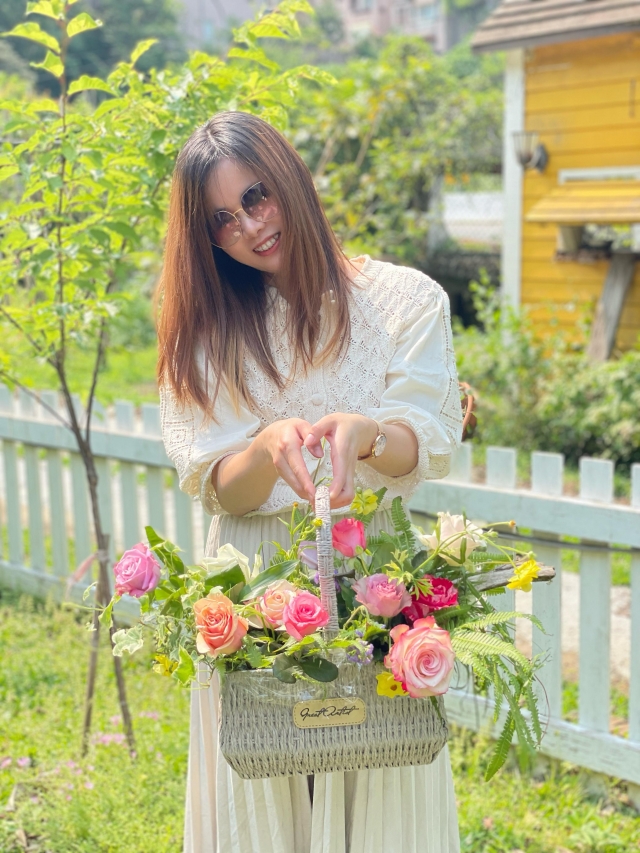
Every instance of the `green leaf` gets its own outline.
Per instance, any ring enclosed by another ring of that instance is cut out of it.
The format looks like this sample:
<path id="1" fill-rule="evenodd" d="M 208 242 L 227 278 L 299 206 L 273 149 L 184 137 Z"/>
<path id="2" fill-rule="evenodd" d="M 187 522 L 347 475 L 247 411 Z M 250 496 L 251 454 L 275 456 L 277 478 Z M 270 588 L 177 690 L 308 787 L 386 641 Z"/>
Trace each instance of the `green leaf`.
<path id="1" fill-rule="evenodd" d="M 64 16 L 64 0 L 40 0 L 35 0 L 35 2 L 27 2 L 26 14 L 38 14 L 49 17 L 55 20 L 61 20 Z"/>
<path id="2" fill-rule="evenodd" d="M 485 773 L 485 781 L 489 781 L 505 763 L 509 753 L 515 728 L 515 722 L 511 713 L 509 711 L 503 729 Z"/>
<path id="3" fill-rule="evenodd" d="M 91 90 L 99 90 L 114 94 L 112 87 L 105 81 L 99 78 L 86 75 L 82 75 L 81 77 L 71 83 L 68 90 L 68 94 L 72 95 L 82 91 Z"/>
<path id="4" fill-rule="evenodd" d="M 371 548 L 372 552 L 372 558 L 370 566 L 371 573 L 375 573 L 377 569 L 388 564 L 392 558 L 396 549 L 394 544 L 390 542 L 383 542 L 378 545 Z"/>
<path id="5" fill-rule="evenodd" d="M 245 581 L 244 574 L 240 566 L 237 565 L 229 569 L 225 569 L 209 575 L 205 579 L 204 584 L 205 590 L 205 594 L 215 587 L 221 587 L 223 592 L 226 593 L 240 583 L 244 589 Z"/>
<path id="6" fill-rule="evenodd" d="M 102 21 L 94 19 L 86 12 L 82 12 L 70 20 L 67 27 L 67 32 L 70 39 L 83 32 L 102 26 Z"/>
<path id="7" fill-rule="evenodd" d="M 111 628 L 112 622 L 112 611 L 115 604 L 122 597 L 118 595 L 114 595 L 109 603 L 99 616 L 99 621 L 108 628 Z"/>
<path id="8" fill-rule="evenodd" d="M 135 230 L 127 223 L 120 221 L 105 221 L 101 223 L 103 227 L 113 231 L 126 239 L 130 240 L 132 243 L 137 244 L 139 240 L 139 237 Z"/>
<path id="9" fill-rule="evenodd" d="M 41 68 L 51 74 L 59 80 L 64 74 L 64 66 L 59 57 L 55 55 L 50 51 L 47 51 L 44 60 L 40 63 L 30 63 L 33 68 Z"/>
<path id="10" fill-rule="evenodd" d="M 130 61 L 133 66 L 141 56 L 149 50 L 152 46 L 158 42 L 158 39 L 153 38 L 138 42 L 130 56 Z"/>
<path id="11" fill-rule="evenodd" d="M 241 600 L 245 601 L 256 596 L 261 594 L 269 585 L 278 580 L 288 578 L 299 564 L 299 560 L 289 560 L 277 564 L 260 573 L 247 585 L 246 590 L 242 595 Z"/>
<path id="12" fill-rule="evenodd" d="M 303 659 L 297 663 L 299 667 L 305 675 L 319 682 L 330 682 L 335 680 L 338 676 L 339 672 L 338 668 L 335 664 L 328 660 L 319 656 L 312 656 Z"/>
<path id="13" fill-rule="evenodd" d="M 295 659 L 283 654 L 275 656 L 272 668 L 273 674 L 276 678 L 284 683 L 292 684 L 295 683 L 296 679 L 291 669 L 297 665 Z"/>
<path id="14" fill-rule="evenodd" d="M 248 634 L 244 637 L 243 641 L 246 651 L 247 659 L 251 667 L 255 669 L 261 667 L 263 660 L 263 656 L 260 649 L 251 636 Z"/>
<path id="15" fill-rule="evenodd" d="M 193 660 L 187 651 L 183 647 L 179 647 L 179 664 L 172 674 L 172 676 L 182 684 L 187 685 L 195 676 L 196 671 Z"/>
<path id="16" fill-rule="evenodd" d="M 0 34 L 4 37 L 20 37 L 41 44 L 48 48 L 56 54 L 60 54 L 60 45 L 57 39 L 52 35 L 42 30 L 38 24 L 34 22 L 26 22 L 16 26 L 10 31 L 4 32 Z"/>
<path id="17" fill-rule="evenodd" d="M 114 656 L 122 657 L 124 652 L 132 654 L 144 646 L 143 631 L 143 626 L 138 624 L 129 629 L 121 629 L 115 632 L 112 638 L 113 646 L 112 651 Z"/>

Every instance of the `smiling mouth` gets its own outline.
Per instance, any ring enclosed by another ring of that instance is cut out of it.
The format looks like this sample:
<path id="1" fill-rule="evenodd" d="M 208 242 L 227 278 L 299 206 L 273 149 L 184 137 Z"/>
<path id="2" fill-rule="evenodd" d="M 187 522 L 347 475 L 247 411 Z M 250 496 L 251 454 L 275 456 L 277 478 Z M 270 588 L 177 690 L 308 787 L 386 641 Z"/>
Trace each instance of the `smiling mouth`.
<path id="1" fill-rule="evenodd" d="M 274 251 L 276 247 L 279 243 L 280 237 L 280 232 L 278 232 L 253 249 L 253 253 L 254 252 L 261 255 L 265 255 L 269 254 Z"/>

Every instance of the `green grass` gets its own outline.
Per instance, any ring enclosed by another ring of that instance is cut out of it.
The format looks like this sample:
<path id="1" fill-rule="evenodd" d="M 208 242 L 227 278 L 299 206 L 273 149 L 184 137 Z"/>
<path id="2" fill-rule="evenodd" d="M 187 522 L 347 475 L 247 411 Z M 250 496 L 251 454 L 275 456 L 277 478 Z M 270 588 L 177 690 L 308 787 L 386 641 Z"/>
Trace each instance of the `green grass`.
<path id="1" fill-rule="evenodd" d="M 155 377 L 155 368 L 157 356 L 157 348 L 154 344 L 143 348 L 121 349 L 109 351 L 105 365 L 100 375 L 96 395 L 98 400 L 106 406 L 117 400 L 126 400 L 138 404 L 145 402 L 158 402 L 158 395 Z M 80 394 L 83 401 L 90 385 L 93 362 L 90 354 L 78 348 L 71 348 L 68 358 L 69 379 L 72 392 Z M 24 359 L 20 375 L 21 381 L 34 390 L 58 390 L 57 377 L 52 369 L 32 358 Z"/>
<path id="2" fill-rule="evenodd" d="M 150 672 L 148 655 L 123 659 L 137 740 L 137 759 L 132 762 L 123 744 L 93 742 L 86 760 L 79 757 L 82 704 L 90 637 L 84 626 L 86 616 L 5 593 L 0 603 L 0 762 L 9 765 L 0 770 L 0 852 L 24 853 L 26 837 L 31 853 L 178 853 L 182 848 L 182 823 L 188 735 L 188 695 L 170 680 Z M 608 781 L 597 797 L 587 795 L 581 774 L 574 768 L 553 761 L 542 779 L 521 774 L 515 765 L 487 784 L 481 781 L 490 745 L 481 737 L 454 728 L 450 745 L 458 800 L 463 853 L 619 853 L 639 850 L 640 820 L 628 804 L 624 787 Z M 121 735 L 112 662 L 106 644 L 100 656 L 93 734 Z"/>

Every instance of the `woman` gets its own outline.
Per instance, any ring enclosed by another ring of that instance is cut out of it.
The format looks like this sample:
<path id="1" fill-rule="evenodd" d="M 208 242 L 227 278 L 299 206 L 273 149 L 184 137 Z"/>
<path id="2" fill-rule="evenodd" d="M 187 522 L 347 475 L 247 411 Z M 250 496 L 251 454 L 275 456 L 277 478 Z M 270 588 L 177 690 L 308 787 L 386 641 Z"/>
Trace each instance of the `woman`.
<path id="1" fill-rule="evenodd" d="M 289 143 L 264 121 L 242 112 L 219 113 L 191 136 L 178 157 L 172 189 L 161 297 L 159 373 L 164 441 L 185 492 L 198 497 L 212 518 L 206 554 L 228 541 L 250 556 L 261 542 L 280 538 L 283 529 L 278 519 L 296 500 L 313 501 L 312 471 L 320 462 L 320 476 L 332 476 L 331 503 L 335 514 L 347 512 L 356 485 L 374 489 L 387 486 L 386 507 L 396 494 L 408 499 L 421 481 L 446 475 L 452 448 L 460 439 L 461 415 L 447 297 L 439 286 L 422 273 L 361 257 L 347 262 L 324 215 L 308 169 Z M 231 770 L 217 749 L 217 684 L 193 693 L 184 850 L 191 853 L 455 853 L 459 846 L 449 758 L 446 748 L 431 766 L 318 775 L 310 786 L 306 777 L 244 781 Z"/>

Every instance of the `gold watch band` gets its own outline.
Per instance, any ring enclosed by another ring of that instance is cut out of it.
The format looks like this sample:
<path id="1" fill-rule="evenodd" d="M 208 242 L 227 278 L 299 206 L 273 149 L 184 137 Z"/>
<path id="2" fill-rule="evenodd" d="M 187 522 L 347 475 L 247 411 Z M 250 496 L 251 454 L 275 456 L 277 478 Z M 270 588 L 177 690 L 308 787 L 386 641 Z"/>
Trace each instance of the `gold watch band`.
<path id="1" fill-rule="evenodd" d="M 374 450 L 376 443 L 380 437 L 380 436 L 384 435 L 379 423 L 376 421 L 373 422 L 376 424 L 377 430 L 376 436 L 375 436 L 368 454 L 362 456 L 358 456 L 358 461 L 363 461 L 372 458 L 374 455 Z"/>

